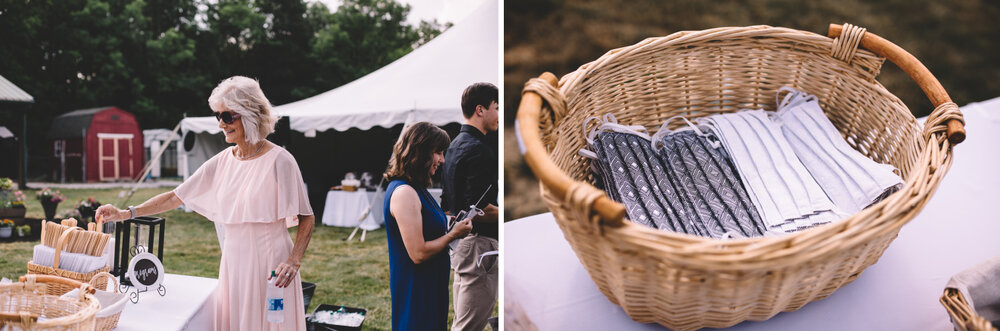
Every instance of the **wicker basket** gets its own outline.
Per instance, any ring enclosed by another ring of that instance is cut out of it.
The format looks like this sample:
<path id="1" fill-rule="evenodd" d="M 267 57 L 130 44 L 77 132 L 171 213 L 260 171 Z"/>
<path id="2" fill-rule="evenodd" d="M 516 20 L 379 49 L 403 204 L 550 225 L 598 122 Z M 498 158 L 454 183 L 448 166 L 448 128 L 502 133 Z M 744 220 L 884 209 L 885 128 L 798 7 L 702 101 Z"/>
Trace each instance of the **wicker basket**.
<path id="1" fill-rule="evenodd" d="M 975 311 L 971 308 L 959 290 L 952 288 L 946 288 L 940 300 L 941 303 L 948 312 L 956 330 L 965 331 L 997 331 L 997 329 L 987 320 L 981 316 L 977 315 Z"/>
<path id="2" fill-rule="evenodd" d="M 556 88 L 555 76 L 547 73 L 527 82 L 517 116 L 526 150 L 525 160 L 540 180 L 542 196 L 565 236 L 598 288 L 637 322 L 655 322 L 673 329 L 732 326 L 745 320 L 761 321 L 823 298 L 857 278 L 866 267 L 876 262 L 904 224 L 914 217 L 930 197 L 952 162 L 952 146 L 964 140 L 964 123 L 958 109 L 934 77 L 913 56 L 884 39 L 853 26 L 830 25 L 830 37 L 792 29 L 763 26 L 740 27 L 681 32 L 664 37 L 647 39 L 633 46 L 616 49 L 562 77 Z M 829 118 L 852 146 L 874 160 L 895 165 L 906 182 L 906 188 L 864 211 L 835 223 L 784 236 L 723 241 L 647 228 L 624 219 L 625 208 L 594 187 L 588 161 L 576 154 L 586 144 L 582 132 L 586 118 L 611 113 L 624 125 L 642 125 L 653 130 L 673 115 L 695 118 L 750 108 L 775 109 L 776 90 L 785 85 L 816 95 Z M 922 130 L 906 106 L 875 79 L 884 60 L 886 56 L 917 81 L 936 107 Z"/>
<path id="3" fill-rule="evenodd" d="M 88 284 L 64 278 L 53 276 L 47 276 L 27 275 L 19 283 L 0 285 L 0 326 L 7 326 L 2 330 L 76 330 L 87 331 L 94 330 L 95 324 L 95 316 L 101 306 L 93 295 L 94 291 L 93 287 Z M 49 294 L 48 287 L 53 285 L 66 286 L 81 289 L 82 294 L 75 300 L 60 299 L 59 296 Z"/>
<path id="4" fill-rule="evenodd" d="M 75 272 L 58 268 L 61 254 L 66 242 L 66 240 L 72 231 L 82 231 L 79 227 L 72 226 L 63 232 L 59 239 L 55 248 L 55 253 L 53 267 L 36 264 L 31 261 L 27 262 L 27 268 L 28 274 L 49 275 L 57 276 L 71 279 L 79 282 L 86 283 L 91 282 L 99 273 L 111 271 L 109 265 L 91 272 L 85 273 Z M 50 294 L 58 296 L 67 293 L 76 287 L 57 284 L 51 284 L 48 289 Z M 107 285 L 106 283 L 94 284 L 97 289 L 105 290 Z"/>
<path id="5" fill-rule="evenodd" d="M 119 302 L 110 305 L 110 307 L 106 306 L 102 306 L 99 314 L 110 308 L 117 310 L 106 316 L 98 316 L 95 320 L 96 326 L 95 331 L 108 331 L 114 329 L 117 325 L 123 310 L 123 302 Z M 117 293 L 121 293 L 119 289 L 120 284 L 117 278 L 109 272 L 102 272 L 92 278 L 90 282 L 91 286 L 106 285 L 109 278 L 114 284 L 114 290 L 108 292 Z M 125 301 L 125 296 L 120 299 Z M 98 299 L 105 300 L 99 297 Z M 102 282 L 102 277 L 104 277 Z"/>

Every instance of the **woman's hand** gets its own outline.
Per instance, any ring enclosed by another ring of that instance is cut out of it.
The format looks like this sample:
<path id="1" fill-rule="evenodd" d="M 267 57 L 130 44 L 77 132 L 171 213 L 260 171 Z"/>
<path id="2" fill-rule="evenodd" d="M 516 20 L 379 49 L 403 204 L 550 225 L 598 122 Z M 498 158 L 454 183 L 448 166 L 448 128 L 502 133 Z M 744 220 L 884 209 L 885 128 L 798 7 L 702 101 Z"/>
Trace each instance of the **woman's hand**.
<path id="1" fill-rule="evenodd" d="M 280 288 L 284 288 L 288 286 L 295 278 L 300 268 L 300 262 L 289 258 L 289 260 L 283 263 L 280 263 L 275 270 L 275 273 L 277 277 L 276 286 Z M 268 279 L 270 280 L 270 276 Z"/>
<path id="2" fill-rule="evenodd" d="M 113 206 L 114 205 L 106 204 L 98 208 L 95 214 L 95 218 L 103 222 L 116 222 L 121 221 L 126 219 L 130 216 L 130 212 L 126 210 L 120 210 Z"/>
<path id="3" fill-rule="evenodd" d="M 454 226 L 451 231 L 452 237 L 454 239 L 459 239 L 463 238 L 469 234 L 473 228 L 471 223 L 471 219 L 468 218 L 464 220 L 457 222 Z"/>

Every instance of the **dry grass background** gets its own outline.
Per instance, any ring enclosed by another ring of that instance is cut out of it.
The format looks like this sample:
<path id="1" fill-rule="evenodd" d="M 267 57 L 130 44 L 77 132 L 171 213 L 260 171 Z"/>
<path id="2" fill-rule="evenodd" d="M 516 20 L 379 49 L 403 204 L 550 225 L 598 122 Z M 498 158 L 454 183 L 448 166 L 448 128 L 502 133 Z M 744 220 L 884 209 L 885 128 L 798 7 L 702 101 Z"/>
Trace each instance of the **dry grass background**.
<path id="1" fill-rule="evenodd" d="M 934 73 L 958 105 L 1000 97 L 1000 24 L 994 23 L 1000 16 L 1000 0 L 917 1 L 905 0 L 864 1 L 859 0 L 819 1 L 772 0 L 764 1 L 717 0 L 711 1 L 685 0 L 656 1 L 652 0 L 507 0 L 504 9 L 504 74 L 505 158 L 504 162 L 505 200 L 505 219 L 509 220 L 547 211 L 539 196 L 537 181 L 521 157 L 514 139 L 513 123 L 524 82 L 547 70 L 561 76 L 615 48 L 630 45 L 648 37 L 661 36 L 684 30 L 697 30 L 725 26 L 767 25 L 787 27 L 825 35 L 828 24 L 846 22 L 861 26 L 903 47 L 919 59 Z M 887 61 L 878 80 L 901 99 L 917 117 L 928 115 L 932 107 L 917 85 L 895 66 Z"/>

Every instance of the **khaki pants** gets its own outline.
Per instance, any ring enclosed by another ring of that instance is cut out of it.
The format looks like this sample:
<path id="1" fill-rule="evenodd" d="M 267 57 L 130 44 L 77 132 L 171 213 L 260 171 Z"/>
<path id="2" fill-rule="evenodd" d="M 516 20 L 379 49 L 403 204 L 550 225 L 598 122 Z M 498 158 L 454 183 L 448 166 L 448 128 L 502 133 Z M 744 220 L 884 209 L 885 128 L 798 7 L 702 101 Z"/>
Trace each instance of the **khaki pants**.
<path id="1" fill-rule="evenodd" d="M 498 243 L 496 239 L 471 235 L 460 241 L 451 259 L 454 276 L 453 288 L 455 316 L 452 331 L 460 331 L 472 330 L 479 331 L 484 329 L 493 312 L 497 298 L 498 282 L 498 256 L 487 256 L 482 259 L 482 265 L 476 266 L 481 254 L 498 249 Z"/>

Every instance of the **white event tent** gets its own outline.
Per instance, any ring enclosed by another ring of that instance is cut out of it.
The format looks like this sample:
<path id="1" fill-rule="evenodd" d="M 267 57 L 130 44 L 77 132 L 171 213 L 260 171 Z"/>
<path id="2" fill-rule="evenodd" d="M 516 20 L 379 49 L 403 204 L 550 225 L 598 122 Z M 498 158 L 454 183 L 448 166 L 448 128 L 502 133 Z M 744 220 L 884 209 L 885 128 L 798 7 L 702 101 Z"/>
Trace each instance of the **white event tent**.
<path id="1" fill-rule="evenodd" d="M 497 0 L 488 0 L 479 8 L 439 36 L 399 59 L 371 73 L 345 85 L 309 98 L 275 107 L 276 114 L 289 118 L 290 129 L 301 133 L 308 137 L 315 137 L 316 133 L 328 130 L 343 131 L 354 128 L 368 130 L 376 126 L 387 128 L 410 122 L 426 121 L 441 125 L 463 122 L 459 99 L 464 88 L 476 82 L 490 82 L 499 86 L 499 32 L 498 25 L 499 9 Z M 185 147 L 178 149 L 179 172 L 186 178 L 208 159 L 226 147 L 216 119 L 209 116 L 184 118 L 181 126 Z M 267 82 L 262 82 L 266 94 Z"/>

